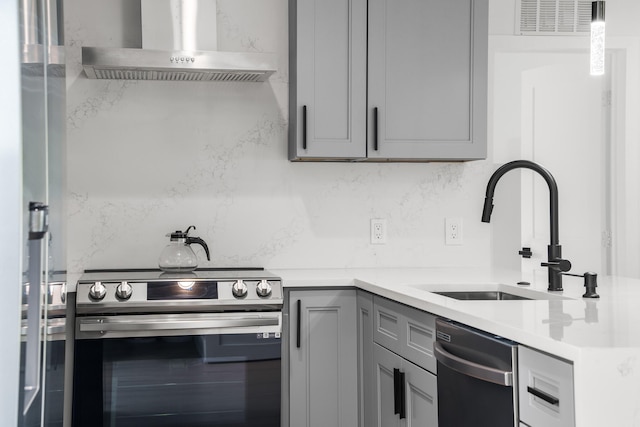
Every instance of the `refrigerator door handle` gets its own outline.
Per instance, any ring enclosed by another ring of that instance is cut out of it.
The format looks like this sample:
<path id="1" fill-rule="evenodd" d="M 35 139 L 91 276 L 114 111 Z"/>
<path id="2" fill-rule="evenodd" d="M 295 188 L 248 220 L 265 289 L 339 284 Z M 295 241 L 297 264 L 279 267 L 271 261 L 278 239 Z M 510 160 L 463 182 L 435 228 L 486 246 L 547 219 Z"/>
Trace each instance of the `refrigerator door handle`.
<path id="1" fill-rule="evenodd" d="M 40 391 L 40 382 L 42 354 L 41 346 L 42 342 L 41 335 L 43 330 L 42 325 L 42 298 L 41 291 L 43 279 L 43 241 L 48 229 L 48 206 L 42 203 L 33 202 L 29 203 L 29 234 L 28 238 L 29 252 L 29 264 L 28 273 L 29 287 L 27 317 L 27 326 L 25 368 L 24 403 L 23 414 L 26 414 Z"/>

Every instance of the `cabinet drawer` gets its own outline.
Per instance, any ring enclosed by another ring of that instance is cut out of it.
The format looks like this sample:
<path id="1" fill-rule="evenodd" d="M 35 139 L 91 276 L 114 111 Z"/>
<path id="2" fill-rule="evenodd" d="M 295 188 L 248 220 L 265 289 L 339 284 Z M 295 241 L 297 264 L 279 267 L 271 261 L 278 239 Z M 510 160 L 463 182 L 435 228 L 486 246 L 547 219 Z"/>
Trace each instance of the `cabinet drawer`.
<path id="1" fill-rule="evenodd" d="M 549 427 L 571 427 L 575 426 L 574 413 L 573 367 L 570 363 L 520 345 L 518 352 L 519 408 L 521 421 L 532 427 L 540 426 Z"/>
<path id="2" fill-rule="evenodd" d="M 374 297 L 374 341 L 379 344 L 432 373 L 436 373 L 436 363 L 433 351 L 433 343 L 435 339 L 435 316 L 417 309 L 400 304 L 381 297 Z"/>

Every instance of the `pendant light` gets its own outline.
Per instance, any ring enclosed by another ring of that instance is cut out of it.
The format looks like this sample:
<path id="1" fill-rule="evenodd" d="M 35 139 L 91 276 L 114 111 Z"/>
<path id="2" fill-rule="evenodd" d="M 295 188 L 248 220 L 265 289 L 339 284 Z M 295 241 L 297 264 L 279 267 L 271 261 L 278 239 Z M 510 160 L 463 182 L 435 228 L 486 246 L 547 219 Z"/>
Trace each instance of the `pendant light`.
<path id="1" fill-rule="evenodd" d="M 592 17 L 591 26 L 590 49 L 590 74 L 594 76 L 603 75 L 605 70 L 605 1 L 601 0 L 592 2 Z"/>

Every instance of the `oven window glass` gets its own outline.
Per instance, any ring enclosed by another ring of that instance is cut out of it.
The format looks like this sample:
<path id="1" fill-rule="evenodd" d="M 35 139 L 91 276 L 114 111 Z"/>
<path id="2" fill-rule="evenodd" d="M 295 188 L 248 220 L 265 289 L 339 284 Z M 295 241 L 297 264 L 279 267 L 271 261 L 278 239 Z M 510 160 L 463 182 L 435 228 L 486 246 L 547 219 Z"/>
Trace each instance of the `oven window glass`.
<path id="1" fill-rule="evenodd" d="M 76 343 L 76 364 L 74 372 L 74 426 L 111 427 L 154 427 L 245 426 L 280 427 L 280 338 L 272 334 L 257 334 L 78 340 Z"/>

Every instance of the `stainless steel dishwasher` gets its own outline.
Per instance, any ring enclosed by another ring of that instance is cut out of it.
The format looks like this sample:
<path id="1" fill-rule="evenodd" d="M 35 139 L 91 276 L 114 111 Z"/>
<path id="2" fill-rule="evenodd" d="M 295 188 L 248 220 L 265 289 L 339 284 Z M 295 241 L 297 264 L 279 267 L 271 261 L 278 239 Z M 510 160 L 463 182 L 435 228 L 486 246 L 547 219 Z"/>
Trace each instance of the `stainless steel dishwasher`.
<path id="1" fill-rule="evenodd" d="M 434 345 L 434 351 L 437 362 L 438 413 L 439 427 L 512 427 L 517 425 L 518 416 L 517 409 L 517 375 L 514 375 L 514 369 L 517 365 L 517 343 L 445 319 L 436 319 L 436 341 Z"/>

